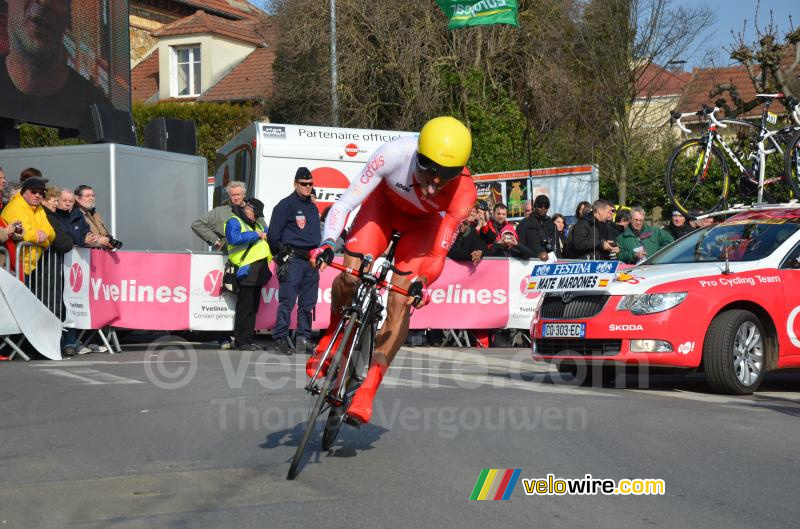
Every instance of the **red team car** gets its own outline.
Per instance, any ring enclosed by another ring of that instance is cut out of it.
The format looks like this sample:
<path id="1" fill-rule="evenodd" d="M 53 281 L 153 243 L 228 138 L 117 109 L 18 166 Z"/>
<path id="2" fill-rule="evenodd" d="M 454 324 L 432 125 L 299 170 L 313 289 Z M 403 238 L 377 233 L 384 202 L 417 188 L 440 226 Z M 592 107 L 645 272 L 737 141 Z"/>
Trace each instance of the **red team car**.
<path id="1" fill-rule="evenodd" d="M 580 364 L 611 366 L 622 364 L 691 369 L 702 368 L 712 389 L 720 393 L 745 394 L 755 392 L 767 371 L 800 366 L 800 207 L 768 207 L 740 212 L 719 224 L 693 232 L 660 251 L 638 266 L 617 273 L 606 280 L 591 280 L 591 274 L 583 274 L 584 283 L 574 290 L 553 289 L 544 294 L 531 326 L 534 360 L 555 363 L 562 372 L 584 372 Z M 568 274 L 577 270 L 557 269 L 557 264 L 535 266 L 531 285 L 553 286 L 559 273 Z"/>

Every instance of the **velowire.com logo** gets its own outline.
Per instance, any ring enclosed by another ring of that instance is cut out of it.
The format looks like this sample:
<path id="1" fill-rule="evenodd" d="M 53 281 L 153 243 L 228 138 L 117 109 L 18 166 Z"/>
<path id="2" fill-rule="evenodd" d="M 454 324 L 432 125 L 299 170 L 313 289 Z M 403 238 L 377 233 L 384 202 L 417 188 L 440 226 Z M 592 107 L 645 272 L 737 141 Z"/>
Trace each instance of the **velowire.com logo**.
<path id="1" fill-rule="evenodd" d="M 473 489 L 470 500 L 509 500 L 521 473 L 521 469 L 483 469 Z"/>

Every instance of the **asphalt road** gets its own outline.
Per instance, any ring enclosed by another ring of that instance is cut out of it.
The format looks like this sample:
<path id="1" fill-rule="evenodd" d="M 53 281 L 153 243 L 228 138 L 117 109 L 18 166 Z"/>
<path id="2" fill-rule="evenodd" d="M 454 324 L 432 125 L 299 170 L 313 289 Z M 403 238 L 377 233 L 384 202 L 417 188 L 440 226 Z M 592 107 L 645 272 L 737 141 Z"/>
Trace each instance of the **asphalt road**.
<path id="1" fill-rule="evenodd" d="M 346 427 L 331 453 L 320 453 L 318 437 L 311 445 L 312 454 L 296 481 L 285 480 L 290 459 L 299 440 L 310 401 L 303 390 L 302 357 L 281 357 L 270 352 L 249 355 L 206 348 L 160 350 L 141 347 L 119 355 L 91 354 L 60 362 L 13 362 L 0 365 L 0 528 L 36 528 L 329 527 L 458 527 L 513 526 L 556 528 L 684 527 L 766 528 L 798 526 L 800 373 L 772 374 L 754 398 L 709 395 L 700 376 L 650 376 L 644 387 L 631 387 L 637 380 L 628 376 L 625 388 L 579 388 L 556 383 L 549 367 L 531 364 L 526 350 L 418 348 L 402 350 L 378 396 L 373 423 L 358 430 Z M 521 469 L 521 478 L 582 478 L 587 474 L 604 479 L 643 478 L 664 479 L 666 494 L 647 496 L 526 496 L 520 480 L 508 501 L 468 501 L 483 468 Z"/>

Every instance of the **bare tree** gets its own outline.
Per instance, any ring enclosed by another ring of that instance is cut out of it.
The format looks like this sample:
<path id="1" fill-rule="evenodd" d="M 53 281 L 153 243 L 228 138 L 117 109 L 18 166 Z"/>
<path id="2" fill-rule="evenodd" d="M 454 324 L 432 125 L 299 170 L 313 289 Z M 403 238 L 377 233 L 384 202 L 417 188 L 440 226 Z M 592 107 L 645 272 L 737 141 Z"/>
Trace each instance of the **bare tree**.
<path id="1" fill-rule="evenodd" d="M 790 29 L 784 38 L 780 37 L 778 28 L 770 11 L 769 22 L 762 27 L 759 23 L 760 2 L 756 3 L 753 26 L 756 32 L 755 42 L 746 42 L 744 29 L 734 37 L 735 42 L 731 50 L 731 58 L 744 66 L 756 93 L 783 93 L 786 97 L 785 102 L 789 97 L 800 101 L 800 82 L 797 78 L 800 74 L 800 28 L 794 28 L 790 16 L 789 25 Z M 716 85 L 709 95 L 710 99 L 728 93 L 730 97 L 732 105 L 723 99 L 721 102 L 727 117 L 735 117 L 748 112 L 762 103 L 756 97 L 746 102 L 741 93 L 742 88 L 730 83 Z M 746 19 L 743 26 L 746 30 Z"/>
<path id="2" fill-rule="evenodd" d="M 575 61 L 581 72 L 582 81 L 588 92 L 581 105 L 584 128 L 595 143 L 597 157 L 603 173 L 616 183 L 619 203 L 626 204 L 632 155 L 638 149 L 646 149 L 648 143 L 654 143 L 651 135 L 642 133 L 641 128 L 652 109 L 652 95 L 658 88 L 658 80 L 642 85 L 642 77 L 651 65 L 666 65 L 685 54 L 709 24 L 712 13 L 705 7 L 676 7 L 671 0 L 591 0 L 584 11 L 582 27 L 578 34 Z"/>

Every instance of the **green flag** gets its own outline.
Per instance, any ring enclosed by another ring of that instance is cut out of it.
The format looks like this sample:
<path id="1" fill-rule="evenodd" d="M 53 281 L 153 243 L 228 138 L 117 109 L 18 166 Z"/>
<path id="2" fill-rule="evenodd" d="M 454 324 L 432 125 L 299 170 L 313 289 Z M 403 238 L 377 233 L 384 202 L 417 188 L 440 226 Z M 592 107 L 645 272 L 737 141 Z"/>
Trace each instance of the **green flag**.
<path id="1" fill-rule="evenodd" d="M 470 26 L 498 24 L 506 24 L 518 26 L 517 7 L 517 0 L 436 0 L 439 6 L 449 19 L 448 29 L 455 29 Z"/>

